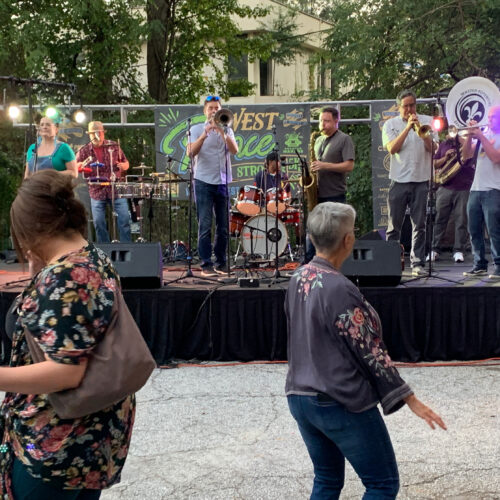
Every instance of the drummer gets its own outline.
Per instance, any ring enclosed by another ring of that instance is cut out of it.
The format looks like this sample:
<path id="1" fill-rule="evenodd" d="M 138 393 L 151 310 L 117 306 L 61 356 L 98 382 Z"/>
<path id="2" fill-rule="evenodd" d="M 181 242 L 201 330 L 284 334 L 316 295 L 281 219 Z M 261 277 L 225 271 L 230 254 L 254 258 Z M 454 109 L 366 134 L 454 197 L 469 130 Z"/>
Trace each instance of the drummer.
<path id="1" fill-rule="evenodd" d="M 76 155 L 77 166 L 80 171 L 84 165 L 88 168 L 92 168 L 92 174 L 88 177 L 92 216 L 98 244 L 111 242 L 106 222 L 106 205 L 112 204 L 112 192 L 110 181 L 120 179 L 129 168 L 129 163 L 125 155 L 117 142 L 105 139 L 105 130 L 101 121 L 93 121 L 88 124 L 88 131 L 90 142 L 81 148 Z M 114 196 L 114 202 L 120 241 L 125 242 L 131 242 L 130 217 L 127 199 L 123 198 L 117 198 L 115 189 Z"/>
<path id="2" fill-rule="evenodd" d="M 254 184 L 265 193 L 269 190 L 277 187 L 279 188 L 283 188 L 286 194 L 285 198 L 290 198 L 291 194 L 291 189 L 287 174 L 281 171 L 280 161 L 278 153 L 275 151 L 271 151 L 267 156 L 265 160 L 264 169 L 261 170 L 256 174 Z M 265 206 L 266 198 L 265 194 L 260 199 L 261 206 Z"/>

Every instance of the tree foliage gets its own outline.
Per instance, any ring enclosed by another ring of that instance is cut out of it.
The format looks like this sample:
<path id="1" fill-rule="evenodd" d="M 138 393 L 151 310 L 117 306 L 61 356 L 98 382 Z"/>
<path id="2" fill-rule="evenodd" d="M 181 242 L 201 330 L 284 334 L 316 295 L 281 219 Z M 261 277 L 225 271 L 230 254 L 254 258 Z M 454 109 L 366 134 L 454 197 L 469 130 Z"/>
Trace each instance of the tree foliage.
<path id="1" fill-rule="evenodd" d="M 124 102 L 137 99 L 141 93 L 138 81 L 138 71 L 136 65 L 139 59 L 141 43 L 144 35 L 144 26 L 142 14 L 137 8 L 142 3 L 137 0 L 83 0 L 79 1 L 65 0 L 24 0 L 13 2 L 9 0 L 0 0 L 0 41 L 2 48 L 0 55 L 0 73 L 4 75 L 75 83 L 85 103 Z M 54 88 L 49 91 L 54 97 Z"/>
<path id="2" fill-rule="evenodd" d="M 500 3 L 496 0 L 422 0 L 418 2 L 411 0 L 338 0 L 325 14 L 334 25 L 326 41 L 325 54 L 329 56 L 328 66 L 333 70 L 334 92 L 338 98 L 346 99 L 393 98 L 401 88 L 413 88 L 423 96 L 451 86 L 468 76 L 479 75 L 494 81 L 499 79 L 500 37 Z"/>
<path id="3" fill-rule="evenodd" d="M 249 34 L 243 34 L 237 23 L 236 19 L 256 22 L 271 13 L 269 8 L 243 6 L 236 0 L 148 0 L 146 9 L 149 34 L 147 48 L 148 89 L 151 97 L 159 103 L 185 103 L 197 101 L 202 94 L 215 93 L 228 97 L 233 91 L 241 95 L 249 95 L 253 86 L 246 80 L 238 80 L 239 89 L 234 88 L 235 82 L 227 79 L 230 67 L 229 55 L 236 61 L 245 56 L 251 61 L 257 58 L 265 59 L 280 56 L 284 63 L 290 63 L 300 40 L 291 41 L 287 36 L 295 26 L 293 16 L 285 16 L 280 13 L 271 20 L 271 29 L 262 25 Z"/>

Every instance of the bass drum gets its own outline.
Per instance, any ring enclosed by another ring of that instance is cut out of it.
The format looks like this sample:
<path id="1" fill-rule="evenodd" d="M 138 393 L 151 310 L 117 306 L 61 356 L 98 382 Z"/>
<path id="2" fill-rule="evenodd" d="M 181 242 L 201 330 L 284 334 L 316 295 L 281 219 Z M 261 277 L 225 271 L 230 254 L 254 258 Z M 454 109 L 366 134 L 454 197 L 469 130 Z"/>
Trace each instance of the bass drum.
<path id="1" fill-rule="evenodd" d="M 282 254 L 286 250 L 288 242 L 288 237 L 286 228 L 282 221 L 271 216 L 267 216 L 267 232 L 266 229 L 266 215 L 257 215 L 249 219 L 244 225 L 241 234 L 241 239 L 243 250 L 249 255 L 258 255 L 265 258 L 266 252 L 266 240 L 267 242 L 267 249 L 269 253 L 269 258 L 276 258 L 276 243 L 277 241 L 278 256 Z M 276 227 L 276 220 L 277 222 L 277 230 Z"/>

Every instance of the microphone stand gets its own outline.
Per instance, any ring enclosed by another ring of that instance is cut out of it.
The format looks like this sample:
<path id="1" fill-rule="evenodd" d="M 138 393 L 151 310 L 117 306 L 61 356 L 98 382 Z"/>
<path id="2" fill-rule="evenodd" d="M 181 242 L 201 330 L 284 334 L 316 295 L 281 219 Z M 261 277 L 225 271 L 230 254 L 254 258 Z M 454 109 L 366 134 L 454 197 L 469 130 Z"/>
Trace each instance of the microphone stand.
<path id="1" fill-rule="evenodd" d="M 280 239 L 281 233 L 279 229 L 278 222 L 278 188 L 281 183 L 281 175 L 277 170 L 276 175 L 276 181 L 275 204 L 275 222 L 274 233 L 270 239 L 272 242 L 272 237 L 274 237 L 275 249 L 275 267 L 271 282 L 269 286 L 278 282 L 277 280 L 282 277 L 279 270 L 279 253 L 278 244 Z M 274 125 L 272 126 L 275 145 L 273 150 L 276 154 L 277 159 L 277 167 L 279 162 L 279 144 L 276 138 L 276 126 Z M 268 235 L 266 232 L 266 239 Z M 269 232 L 272 233 L 272 230 Z"/>
<path id="2" fill-rule="evenodd" d="M 428 211 L 428 221 L 430 244 L 430 250 L 428 264 L 428 274 L 414 277 L 403 282 L 403 284 L 414 281 L 417 281 L 421 279 L 427 279 L 432 278 L 456 284 L 464 284 L 463 282 L 450 279 L 433 274 L 432 253 L 432 244 L 434 233 L 433 215 L 435 210 L 434 201 L 434 192 L 435 188 L 434 177 L 435 174 L 434 169 L 434 140 L 432 140 L 432 148 L 430 156 L 430 175 L 428 199 L 427 201 L 429 210 Z"/>
<path id="3" fill-rule="evenodd" d="M 187 260 L 187 268 L 184 275 L 178 278 L 165 283 L 163 285 L 167 285 L 179 282 L 186 278 L 193 278 L 194 276 L 192 269 L 192 216 L 193 192 L 194 179 L 193 178 L 193 156 L 190 154 L 187 168 L 189 173 L 188 177 L 189 181 L 188 202 L 188 244 L 186 262 Z M 187 130 L 186 134 L 188 139 L 186 143 L 191 144 L 191 118 L 187 118 Z M 218 281 L 207 277 L 200 276 L 196 279 L 218 283 Z"/>
<path id="4" fill-rule="evenodd" d="M 300 162 L 301 166 L 301 175 L 302 179 L 301 186 L 301 197 L 302 215 L 301 219 L 302 235 L 302 243 L 304 260 L 306 257 L 307 245 L 306 236 L 307 210 L 307 205 L 305 197 L 305 189 L 304 187 L 306 178 L 309 177 L 308 165 L 306 160 L 300 156 L 298 150 L 294 150 Z"/>
<path id="5" fill-rule="evenodd" d="M 226 229 L 227 233 L 226 244 L 226 255 L 227 277 L 228 281 L 232 281 L 231 275 L 230 264 L 230 202 L 228 180 L 228 157 L 229 153 L 227 145 L 227 124 L 223 124 L 223 129 L 224 150 L 225 166 L 225 193 L 226 215 Z"/>

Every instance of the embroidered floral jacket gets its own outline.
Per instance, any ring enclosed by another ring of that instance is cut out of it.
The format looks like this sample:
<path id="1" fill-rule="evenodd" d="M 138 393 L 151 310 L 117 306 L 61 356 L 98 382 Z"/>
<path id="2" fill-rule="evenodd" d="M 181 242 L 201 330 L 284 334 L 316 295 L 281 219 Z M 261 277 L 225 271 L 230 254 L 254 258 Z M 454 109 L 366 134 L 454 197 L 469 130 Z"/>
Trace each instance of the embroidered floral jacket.
<path id="1" fill-rule="evenodd" d="M 385 414 L 392 413 L 404 405 L 403 398 L 413 393 L 410 387 L 403 381 L 388 354 L 382 339 L 381 323 L 377 313 L 365 299 L 356 286 L 324 259 L 315 257 L 310 263 L 297 269 L 288 287 L 285 306 L 288 325 L 288 355 L 289 369 L 286 382 L 286 394 L 305 395 L 326 394 L 353 412 L 361 412 L 375 406 L 380 402 Z"/>

